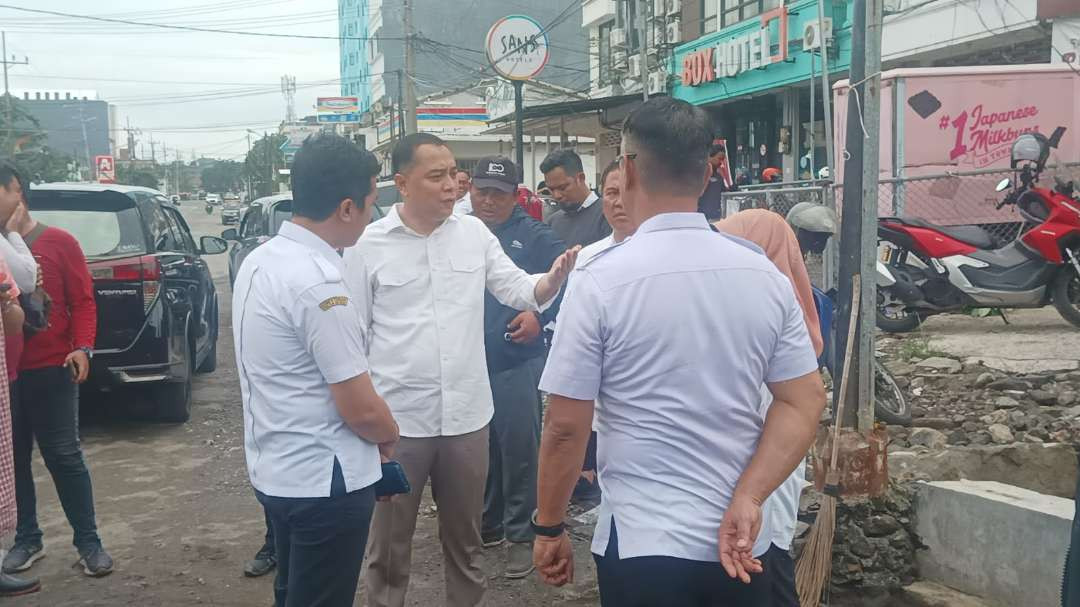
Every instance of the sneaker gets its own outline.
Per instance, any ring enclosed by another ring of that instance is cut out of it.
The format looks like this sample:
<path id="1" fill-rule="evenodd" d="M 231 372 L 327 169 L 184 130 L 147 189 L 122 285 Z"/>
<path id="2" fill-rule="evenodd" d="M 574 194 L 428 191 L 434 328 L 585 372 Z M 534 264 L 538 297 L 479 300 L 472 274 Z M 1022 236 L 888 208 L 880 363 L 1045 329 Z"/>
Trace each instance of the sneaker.
<path id="1" fill-rule="evenodd" d="M 8 597 L 19 596 L 37 592 L 41 589 L 41 584 L 37 578 L 26 579 L 17 577 L 4 573 L 0 573 L 0 597 Z"/>
<path id="2" fill-rule="evenodd" d="M 3 560 L 2 569 L 3 573 L 12 573 L 26 571 L 37 561 L 47 556 L 42 545 L 16 544 L 7 554 Z"/>
<path id="3" fill-rule="evenodd" d="M 533 559 L 533 544 L 530 542 L 521 542 L 519 543 L 511 543 L 509 547 L 507 559 L 507 567 L 503 576 L 508 579 L 520 579 L 528 576 L 534 570 Z"/>
<path id="4" fill-rule="evenodd" d="M 501 545 L 506 541 L 504 535 L 503 531 L 499 530 L 500 531 L 481 531 L 482 546 L 485 548 L 493 548 Z"/>
<path id="5" fill-rule="evenodd" d="M 244 568 L 244 575 L 247 577 L 259 577 L 264 575 L 275 569 L 277 564 L 276 557 L 272 550 L 265 547 L 255 555 L 254 559 L 247 562 Z"/>
<path id="6" fill-rule="evenodd" d="M 79 562 L 83 567 L 83 571 L 86 576 L 93 577 L 102 577 L 113 573 L 114 564 L 113 560 L 109 554 L 101 546 L 97 546 L 82 553 Z"/>

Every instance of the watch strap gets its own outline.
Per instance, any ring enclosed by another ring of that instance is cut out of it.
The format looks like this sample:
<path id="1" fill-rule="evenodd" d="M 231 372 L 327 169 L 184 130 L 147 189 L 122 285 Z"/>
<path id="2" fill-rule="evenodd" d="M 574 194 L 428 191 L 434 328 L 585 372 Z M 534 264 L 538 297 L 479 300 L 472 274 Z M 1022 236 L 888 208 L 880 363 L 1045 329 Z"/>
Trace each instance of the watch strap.
<path id="1" fill-rule="evenodd" d="M 541 526 L 536 521 L 537 511 L 534 510 L 530 520 L 530 524 L 533 532 L 537 535 L 544 537 L 555 538 L 561 536 L 564 532 L 566 527 L 565 522 L 561 522 L 556 526 Z"/>

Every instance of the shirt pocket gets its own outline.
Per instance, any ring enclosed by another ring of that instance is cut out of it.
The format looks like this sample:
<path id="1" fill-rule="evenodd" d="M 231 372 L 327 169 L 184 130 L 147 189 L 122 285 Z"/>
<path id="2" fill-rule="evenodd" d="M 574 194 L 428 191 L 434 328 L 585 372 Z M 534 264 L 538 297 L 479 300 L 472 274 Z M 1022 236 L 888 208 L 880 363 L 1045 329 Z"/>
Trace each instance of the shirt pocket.
<path id="1" fill-rule="evenodd" d="M 455 251 L 450 255 L 449 262 L 450 271 L 445 273 L 446 286 L 449 290 L 444 294 L 448 300 L 455 301 L 472 305 L 476 303 L 473 299 L 476 293 L 482 294 L 486 284 L 484 260 L 480 253 L 475 251 Z"/>
<path id="2" fill-rule="evenodd" d="M 416 268 L 404 267 L 384 270 L 377 275 L 378 288 L 375 294 L 375 304 L 390 310 L 398 310 L 415 305 L 418 296 L 416 292 L 419 285 L 419 273 Z"/>

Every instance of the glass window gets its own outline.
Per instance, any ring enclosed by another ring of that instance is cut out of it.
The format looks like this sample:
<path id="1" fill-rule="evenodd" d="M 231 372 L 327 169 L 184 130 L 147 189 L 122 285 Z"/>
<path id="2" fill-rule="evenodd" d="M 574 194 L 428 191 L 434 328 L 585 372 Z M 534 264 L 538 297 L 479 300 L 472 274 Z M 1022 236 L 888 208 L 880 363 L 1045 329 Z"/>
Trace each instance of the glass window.
<path id="1" fill-rule="evenodd" d="M 633 1 L 627 3 L 626 27 L 627 33 L 629 55 L 637 52 L 640 47 L 639 25 L 637 21 L 639 13 L 639 2 Z"/>
<path id="2" fill-rule="evenodd" d="M 163 208 L 168 219 L 170 227 L 170 232 L 176 245 L 176 251 L 192 254 L 196 253 L 197 248 L 189 232 L 186 228 L 186 225 L 175 210 L 168 208 Z"/>
<path id="3" fill-rule="evenodd" d="M 141 254 L 147 252 L 138 210 L 132 207 L 118 211 L 102 210 L 44 209 L 35 208 L 33 212 L 36 219 L 48 225 L 60 228 L 72 234 L 79 243 L 86 257 L 93 258 Z"/>
<path id="4" fill-rule="evenodd" d="M 614 22 L 610 21 L 599 26 L 598 46 L 599 50 L 598 81 L 598 85 L 602 87 L 610 83 L 611 79 L 612 62 L 611 45 L 611 31 L 614 26 Z"/>
<path id="5" fill-rule="evenodd" d="M 722 20 L 719 27 L 727 27 L 748 19 L 755 18 L 763 12 L 779 7 L 782 0 L 717 0 L 721 5 Z M 708 13 L 703 10 L 703 19 L 708 18 Z"/>
<path id="6" fill-rule="evenodd" d="M 702 21 L 701 34 L 707 34 L 717 31 L 718 20 L 717 15 L 719 0 L 702 0 Z"/>
<path id="7" fill-rule="evenodd" d="M 272 207 L 271 214 L 271 235 L 276 235 L 283 223 L 287 220 L 292 218 L 292 214 L 291 201 L 282 201 Z"/>
<path id="8" fill-rule="evenodd" d="M 241 238 L 248 238 L 262 234 L 261 233 L 262 204 L 252 204 L 244 215 L 240 225 L 239 234 Z"/>

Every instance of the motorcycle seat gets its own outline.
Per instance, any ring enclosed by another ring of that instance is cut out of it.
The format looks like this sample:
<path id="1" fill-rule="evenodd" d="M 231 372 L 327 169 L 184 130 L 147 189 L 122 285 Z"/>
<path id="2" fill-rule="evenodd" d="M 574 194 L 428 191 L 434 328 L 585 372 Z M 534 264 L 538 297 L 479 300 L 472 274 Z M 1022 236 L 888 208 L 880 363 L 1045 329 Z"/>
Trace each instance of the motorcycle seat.
<path id="1" fill-rule="evenodd" d="M 959 241 L 981 249 L 995 249 L 1000 245 L 987 231 L 977 226 L 943 226 L 917 218 L 909 217 L 891 218 L 906 225 L 925 228 L 939 232 Z"/>

